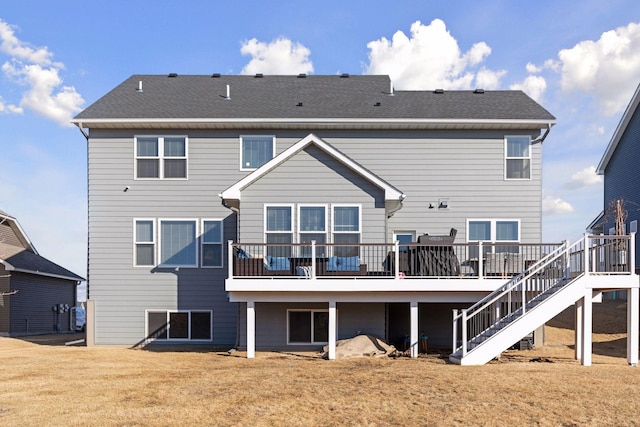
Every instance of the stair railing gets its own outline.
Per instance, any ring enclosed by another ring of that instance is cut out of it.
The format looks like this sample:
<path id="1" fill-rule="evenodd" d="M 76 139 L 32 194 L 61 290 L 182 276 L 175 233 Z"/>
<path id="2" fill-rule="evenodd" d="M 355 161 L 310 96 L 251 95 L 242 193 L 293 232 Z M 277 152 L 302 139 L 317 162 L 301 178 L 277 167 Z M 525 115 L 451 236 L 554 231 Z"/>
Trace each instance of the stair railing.
<path id="1" fill-rule="evenodd" d="M 554 287 L 564 286 L 582 275 L 595 274 L 631 274 L 635 269 L 635 232 L 628 236 L 587 236 L 570 245 L 565 241 L 562 245 L 496 290 L 467 309 L 453 311 L 453 353 L 459 352 L 463 358 L 469 351 L 482 342 L 482 335 L 488 335 L 488 330 L 501 321 L 511 321 L 526 314 L 528 304 L 544 298 L 544 294 Z M 458 330 L 461 336 L 460 344 L 458 344 Z"/>

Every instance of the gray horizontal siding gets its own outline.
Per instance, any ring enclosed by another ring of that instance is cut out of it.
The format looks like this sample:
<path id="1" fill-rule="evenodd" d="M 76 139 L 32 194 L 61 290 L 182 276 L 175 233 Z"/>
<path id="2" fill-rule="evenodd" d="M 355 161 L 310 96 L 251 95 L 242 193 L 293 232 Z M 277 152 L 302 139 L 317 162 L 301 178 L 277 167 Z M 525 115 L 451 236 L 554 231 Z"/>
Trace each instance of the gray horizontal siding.
<path id="1" fill-rule="evenodd" d="M 240 224 L 243 241 L 263 241 L 263 211 L 265 203 L 333 203 L 363 204 L 363 242 L 391 241 L 393 230 L 410 230 L 432 234 L 448 233 L 451 226 L 458 229 L 457 243 L 466 240 L 466 222 L 468 218 L 520 219 L 522 242 L 539 242 L 541 237 L 541 144 L 533 146 L 532 180 L 507 182 L 504 178 L 504 135 L 516 132 L 476 131 L 337 132 L 323 131 L 315 134 L 406 194 L 402 209 L 389 219 L 385 234 L 385 217 L 381 191 L 322 152 L 312 147 L 299 153 L 246 189 L 242 194 Z M 214 343 L 233 343 L 236 332 L 236 305 L 228 303 L 224 285 L 227 269 L 181 269 L 179 274 L 133 267 L 133 218 L 225 218 L 225 240 L 236 240 L 236 216 L 221 204 L 218 194 L 249 173 L 239 170 L 239 135 L 249 132 L 199 131 L 188 134 L 188 180 L 134 180 L 134 131 L 93 131 L 89 143 L 89 290 L 91 299 L 96 300 L 96 344 L 134 344 L 144 338 L 144 309 L 211 309 L 214 313 Z M 276 152 L 281 152 L 305 136 L 308 132 L 279 132 L 255 130 L 254 134 L 277 135 Z M 437 204 L 439 199 L 448 199 L 448 210 L 429 209 L 429 203 Z M 145 131 L 146 135 L 169 133 Z"/>
<path id="2" fill-rule="evenodd" d="M 11 288 L 20 291 L 11 297 L 11 306 L 10 333 L 15 336 L 42 333 L 52 333 L 56 331 L 56 324 L 60 325 L 60 331 L 68 331 L 70 327 L 70 312 L 63 313 L 58 316 L 52 309 L 53 304 L 67 304 L 70 308 L 76 304 L 76 283 L 71 281 L 15 272 L 11 274 Z"/>

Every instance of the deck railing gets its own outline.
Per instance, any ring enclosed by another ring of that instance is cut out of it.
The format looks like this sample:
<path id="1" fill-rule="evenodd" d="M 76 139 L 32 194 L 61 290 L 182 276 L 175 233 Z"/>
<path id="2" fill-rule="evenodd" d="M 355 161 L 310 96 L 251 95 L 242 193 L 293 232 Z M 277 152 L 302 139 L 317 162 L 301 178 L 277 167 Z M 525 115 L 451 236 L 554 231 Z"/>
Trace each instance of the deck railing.
<path id="1" fill-rule="evenodd" d="M 493 243 L 478 242 L 454 244 L 389 243 L 385 244 L 373 243 L 350 244 L 338 243 L 302 243 L 294 244 L 236 243 L 229 241 L 229 278 L 329 278 L 338 276 L 344 278 L 393 278 L 397 279 L 438 278 L 509 278 L 519 274 L 545 256 L 558 248 L 561 244 Z"/>
<path id="2" fill-rule="evenodd" d="M 483 337 L 488 336 L 491 329 L 500 322 L 507 322 L 524 315 L 535 303 L 574 279 L 585 274 L 604 275 L 629 275 L 635 271 L 635 234 L 628 236 L 586 236 L 570 246 L 566 243 L 547 254 L 501 287 L 467 309 L 453 310 L 453 353 L 459 352 L 463 356 L 482 342 Z"/>

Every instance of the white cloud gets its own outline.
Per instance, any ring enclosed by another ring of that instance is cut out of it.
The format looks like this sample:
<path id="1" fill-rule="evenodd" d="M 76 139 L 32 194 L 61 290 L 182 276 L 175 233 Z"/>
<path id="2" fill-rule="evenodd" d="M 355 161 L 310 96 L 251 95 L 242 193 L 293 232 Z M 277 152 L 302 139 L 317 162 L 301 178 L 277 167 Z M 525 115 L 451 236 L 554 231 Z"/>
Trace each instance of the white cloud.
<path id="1" fill-rule="evenodd" d="M 571 180 L 565 184 L 565 187 L 571 189 L 579 189 L 599 184 L 602 182 L 602 177 L 596 174 L 596 170 L 595 166 L 589 166 L 575 173 L 571 176 Z"/>
<path id="2" fill-rule="evenodd" d="M 73 115 L 80 111 L 84 100 L 74 87 L 61 85 L 63 82 L 59 72 L 64 68 L 63 64 L 52 61 L 53 54 L 45 47 L 35 49 L 16 37 L 13 27 L 0 20 L 0 52 L 7 54 L 11 58 L 2 65 L 2 70 L 6 78 L 12 82 L 27 87 L 18 105 L 6 104 L 0 99 L 0 112 L 23 114 L 25 108 L 66 126 L 70 126 L 69 122 Z"/>
<path id="3" fill-rule="evenodd" d="M 535 64 L 529 62 L 526 66 L 526 71 L 531 74 L 534 74 L 539 73 L 542 71 L 543 67 L 536 66 Z"/>
<path id="4" fill-rule="evenodd" d="M 536 76 L 530 75 L 520 83 L 512 84 L 509 89 L 516 90 L 521 90 L 538 102 L 541 102 L 544 93 L 546 89 L 547 85 L 545 78 L 541 76 Z"/>
<path id="5" fill-rule="evenodd" d="M 0 98 L 0 113 L 9 113 L 22 114 L 24 110 L 20 107 L 10 104 L 5 104 L 1 96 Z"/>
<path id="6" fill-rule="evenodd" d="M 497 88 L 502 77 L 507 73 L 503 70 L 494 71 L 484 68 L 477 72 L 473 69 L 483 62 L 491 53 L 491 48 L 484 42 L 475 43 L 465 54 L 460 50 L 457 40 L 448 32 L 445 23 L 439 19 L 435 19 L 428 25 L 424 25 L 418 20 L 410 26 L 410 37 L 398 30 L 389 41 L 386 37 L 368 43 L 369 53 L 369 63 L 365 68 L 365 74 L 388 74 L 398 89 L 469 89 L 474 87 L 483 87 L 489 89 Z"/>
<path id="7" fill-rule="evenodd" d="M 288 75 L 302 73 L 309 73 L 313 72 L 313 66 L 312 62 L 309 58 L 311 52 L 308 48 L 301 44 L 282 37 L 281 37 L 269 43 L 261 42 L 254 38 L 243 43 L 241 50 L 241 54 L 246 55 L 250 55 L 252 58 L 246 66 L 242 69 L 241 74 L 254 74 L 259 73 L 275 75 Z"/>
<path id="8" fill-rule="evenodd" d="M 560 198 L 548 196 L 542 200 L 542 208 L 543 214 L 552 215 L 557 215 L 570 213 L 574 211 L 573 206 L 568 202 Z"/>
<path id="9" fill-rule="evenodd" d="M 51 64 L 52 55 L 46 47 L 35 49 L 31 47 L 26 43 L 19 40 L 15 35 L 14 27 L 0 20 L 0 51 L 1 51 L 14 58 L 25 61 L 42 65 L 47 65 Z"/>
<path id="10" fill-rule="evenodd" d="M 579 42 L 573 48 L 561 50 L 558 54 L 559 60 L 557 64 L 561 73 L 561 86 L 564 92 L 583 92 L 591 94 L 600 106 L 605 114 L 612 115 L 622 110 L 627 104 L 637 84 L 640 73 L 640 23 L 631 23 L 624 27 L 620 27 L 602 34 L 597 41 L 587 40 Z M 548 61 L 550 65 L 555 63 Z"/>

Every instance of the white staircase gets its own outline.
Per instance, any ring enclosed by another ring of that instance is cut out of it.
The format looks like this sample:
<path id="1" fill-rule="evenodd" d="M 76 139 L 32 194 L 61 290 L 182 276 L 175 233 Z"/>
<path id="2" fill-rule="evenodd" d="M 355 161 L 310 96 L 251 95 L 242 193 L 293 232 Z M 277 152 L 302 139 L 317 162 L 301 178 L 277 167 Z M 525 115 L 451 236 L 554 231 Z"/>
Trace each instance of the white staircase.
<path id="1" fill-rule="evenodd" d="M 618 254 L 623 253 L 628 257 L 628 240 L 607 239 L 608 236 L 586 237 L 572 245 L 564 244 L 495 291 L 469 308 L 461 311 L 454 311 L 453 328 L 453 352 L 449 357 L 451 362 L 462 365 L 481 365 L 488 362 L 586 295 L 592 291 L 585 286 L 588 281 L 585 275 L 591 273 L 606 274 L 610 269 L 612 274 L 627 273 L 620 270 L 619 264 L 613 264 L 607 260 L 615 258 L 619 259 Z M 625 270 L 630 266 L 627 261 Z"/>

